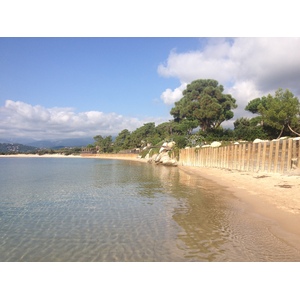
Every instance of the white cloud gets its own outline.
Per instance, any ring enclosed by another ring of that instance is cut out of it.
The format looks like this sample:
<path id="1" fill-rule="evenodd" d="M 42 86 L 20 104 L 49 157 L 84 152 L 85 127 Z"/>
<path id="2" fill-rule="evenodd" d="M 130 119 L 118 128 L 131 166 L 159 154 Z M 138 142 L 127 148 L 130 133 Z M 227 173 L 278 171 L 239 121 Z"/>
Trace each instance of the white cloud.
<path id="1" fill-rule="evenodd" d="M 214 79 L 224 86 L 226 93 L 231 93 L 236 100 L 239 107 L 235 112 L 235 118 L 246 115 L 244 108 L 250 100 L 275 92 L 278 88 L 289 89 L 299 98 L 300 94 L 300 38 L 236 38 L 234 39 L 214 38 L 209 40 L 203 49 L 184 53 L 178 53 L 175 51 L 171 51 L 166 63 L 158 66 L 158 72 L 161 76 L 178 78 L 180 82 L 190 82 L 197 79 Z M 174 103 L 176 92 L 181 86 L 173 91 L 169 89 L 162 93 L 161 98 L 167 104 Z"/>
<path id="2" fill-rule="evenodd" d="M 161 98 L 162 99 L 164 103 L 169 105 L 174 104 L 174 103 L 182 98 L 182 91 L 186 88 L 187 84 L 186 83 L 182 83 L 180 87 L 176 88 L 172 91 L 171 89 L 167 89 L 162 93 Z"/>
<path id="3" fill-rule="evenodd" d="M 28 137 L 38 139 L 51 139 L 60 138 L 83 137 L 92 137 L 99 134 L 104 135 L 116 135 L 124 129 L 132 131 L 146 123 L 146 120 L 140 120 L 136 118 L 130 118 L 114 113 L 105 114 L 99 111 L 91 111 L 76 113 L 73 108 L 58 108 L 60 107 L 49 108 L 43 107 L 39 105 L 35 106 L 19 101 L 6 100 L 4 107 L 0 107 L 0 133 L 4 138 L 19 137 Z"/>

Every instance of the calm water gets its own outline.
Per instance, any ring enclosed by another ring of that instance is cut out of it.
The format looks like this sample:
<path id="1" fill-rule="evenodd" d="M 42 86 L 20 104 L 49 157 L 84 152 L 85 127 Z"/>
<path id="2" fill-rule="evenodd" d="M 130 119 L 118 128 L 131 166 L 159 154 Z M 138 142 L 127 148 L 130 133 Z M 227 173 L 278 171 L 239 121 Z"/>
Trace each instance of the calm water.
<path id="1" fill-rule="evenodd" d="M 51 261 L 121 261 L 300 261 L 300 252 L 273 233 L 271 221 L 251 214 L 246 206 L 222 188 L 200 177 L 191 176 L 175 167 L 165 167 L 126 161 L 91 159 L 53 158 L 0 158 L 0 261 Z"/>

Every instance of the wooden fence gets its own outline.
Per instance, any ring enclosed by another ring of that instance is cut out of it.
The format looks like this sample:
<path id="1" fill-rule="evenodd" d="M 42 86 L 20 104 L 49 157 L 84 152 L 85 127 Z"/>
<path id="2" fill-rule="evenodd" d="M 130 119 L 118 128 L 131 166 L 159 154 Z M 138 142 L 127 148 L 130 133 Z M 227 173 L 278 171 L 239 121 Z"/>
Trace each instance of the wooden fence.
<path id="1" fill-rule="evenodd" d="M 187 166 L 214 167 L 219 168 L 233 169 L 243 171 L 257 172 L 258 171 L 270 173 L 284 173 L 295 168 L 300 168 L 300 141 L 295 139 L 283 139 L 285 140 L 280 140 L 256 143 L 249 143 L 227 146 L 223 146 L 216 148 L 197 148 L 181 149 L 179 156 L 179 164 Z"/>

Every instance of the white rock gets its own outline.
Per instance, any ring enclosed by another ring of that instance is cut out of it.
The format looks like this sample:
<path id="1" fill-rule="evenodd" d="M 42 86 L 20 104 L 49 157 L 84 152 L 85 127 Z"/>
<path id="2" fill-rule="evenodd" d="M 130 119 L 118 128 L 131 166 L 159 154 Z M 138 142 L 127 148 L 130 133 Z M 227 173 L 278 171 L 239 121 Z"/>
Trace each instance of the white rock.
<path id="1" fill-rule="evenodd" d="M 212 142 L 210 146 L 213 147 L 220 147 L 221 145 L 221 143 L 216 141 Z"/>

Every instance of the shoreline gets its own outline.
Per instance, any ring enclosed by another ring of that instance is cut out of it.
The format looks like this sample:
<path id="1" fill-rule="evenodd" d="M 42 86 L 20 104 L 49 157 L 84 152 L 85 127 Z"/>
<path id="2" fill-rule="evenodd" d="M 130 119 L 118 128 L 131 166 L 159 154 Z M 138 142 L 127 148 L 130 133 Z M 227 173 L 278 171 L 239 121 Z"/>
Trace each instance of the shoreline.
<path id="1" fill-rule="evenodd" d="M 263 173 L 249 172 L 225 169 L 184 166 L 180 165 L 176 166 L 182 171 L 191 176 L 199 176 L 209 180 L 220 186 L 224 187 L 228 191 L 241 202 L 248 204 L 249 208 L 251 212 L 273 221 L 278 228 L 298 236 L 300 242 L 300 173 L 288 174 Z M 15 155 L 0 155 L 0 157 L 12 157 L 57 158 L 83 158 L 106 159 L 111 159 L 131 161 L 143 163 L 147 163 L 147 160 L 138 157 L 110 156 L 112 157 L 89 156 L 54 154 L 35 155 L 29 154 L 17 154 Z"/>
<path id="2" fill-rule="evenodd" d="M 192 176 L 199 176 L 209 180 L 221 186 L 231 193 L 237 200 L 246 204 L 250 213 L 265 219 L 268 219 L 272 225 L 269 229 L 279 234 L 278 235 L 292 243 L 300 252 L 300 175 L 294 175 L 268 174 L 244 172 L 224 169 L 184 166 L 178 166 L 182 171 Z"/>
<path id="3" fill-rule="evenodd" d="M 47 158 L 83 158 L 79 155 L 74 155 L 54 154 L 45 154 L 41 155 L 37 154 L 10 154 L 8 155 L 0 155 L 0 158 L 44 158 L 42 157 Z"/>

